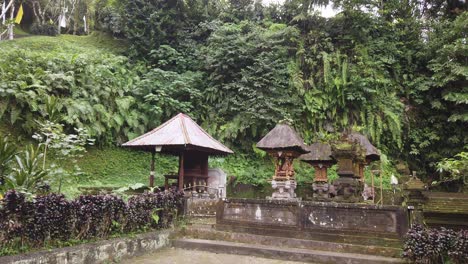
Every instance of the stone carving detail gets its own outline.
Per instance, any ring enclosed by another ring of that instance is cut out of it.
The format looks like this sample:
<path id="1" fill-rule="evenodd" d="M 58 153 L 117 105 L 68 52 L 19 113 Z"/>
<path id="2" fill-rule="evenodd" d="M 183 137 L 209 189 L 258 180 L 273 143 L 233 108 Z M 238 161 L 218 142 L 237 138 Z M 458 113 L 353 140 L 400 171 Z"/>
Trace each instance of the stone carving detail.
<path id="1" fill-rule="evenodd" d="M 328 200 L 329 196 L 330 197 L 329 193 L 331 185 L 325 182 L 315 182 L 312 184 L 313 192 L 313 198 L 317 200 Z"/>
<path id="2" fill-rule="evenodd" d="M 293 180 L 279 181 L 273 180 L 272 183 L 272 188 L 276 191 L 272 193 L 272 198 L 277 199 L 289 199 L 296 198 L 295 190 L 297 186 L 296 182 Z"/>

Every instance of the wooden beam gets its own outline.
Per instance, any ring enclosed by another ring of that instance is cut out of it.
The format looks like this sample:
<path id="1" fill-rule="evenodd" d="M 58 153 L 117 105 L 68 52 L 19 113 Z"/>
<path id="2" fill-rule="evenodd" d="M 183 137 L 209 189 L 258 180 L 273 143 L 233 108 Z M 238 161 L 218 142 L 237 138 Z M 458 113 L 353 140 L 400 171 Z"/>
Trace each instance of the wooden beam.
<path id="1" fill-rule="evenodd" d="M 178 185 L 179 191 L 183 191 L 184 175 L 184 153 L 182 152 L 179 156 L 179 174 Z"/>
<path id="2" fill-rule="evenodd" d="M 372 203 L 375 204 L 375 191 L 374 176 L 374 172 L 373 174 L 372 170 L 370 170 L 371 174 L 372 186 Z"/>
<path id="3" fill-rule="evenodd" d="M 149 187 L 154 187 L 154 183 L 155 167 L 155 153 L 153 150 L 152 154 L 151 163 L 150 173 L 149 182 Z"/>

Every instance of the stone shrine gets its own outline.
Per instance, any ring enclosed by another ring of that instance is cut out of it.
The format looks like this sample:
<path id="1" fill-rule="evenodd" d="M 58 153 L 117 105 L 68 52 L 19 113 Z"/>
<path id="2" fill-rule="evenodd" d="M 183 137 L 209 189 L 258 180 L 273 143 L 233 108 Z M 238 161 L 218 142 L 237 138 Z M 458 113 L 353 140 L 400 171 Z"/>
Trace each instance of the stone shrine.
<path id="1" fill-rule="evenodd" d="M 337 162 L 331 157 L 331 149 L 330 145 L 321 143 L 314 143 L 306 148 L 311 152 L 300 156 L 300 160 L 309 164 L 314 167 L 315 173 L 314 181 L 312 185 L 313 191 L 313 198 L 317 200 L 328 200 L 334 192 L 334 186 L 328 183 L 327 169 Z"/>
<path id="2" fill-rule="evenodd" d="M 271 182 L 274 192 L 270 198 L 275 199 L 297 199 L 295 192 L 297 186 L 293 164 L 293 160 L 301 155 L 309 152 L 306 148 L 302 138 L 287 124 L 281 123 L 275 126 L 268 134 L 257 143 L 257 147 L 269 153 L 275 160 L 275 172 Z"/>

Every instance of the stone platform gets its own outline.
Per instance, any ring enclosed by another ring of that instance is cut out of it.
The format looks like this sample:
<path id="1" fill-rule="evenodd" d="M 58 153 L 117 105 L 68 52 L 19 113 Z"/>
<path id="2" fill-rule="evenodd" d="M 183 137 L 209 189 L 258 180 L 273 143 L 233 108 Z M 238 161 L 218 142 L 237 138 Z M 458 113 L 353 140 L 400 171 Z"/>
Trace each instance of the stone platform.
<path id="1" fill-rule="evenodd" d="M 179 234 L 179 236 L 172 241 L 172 245 L 176 248 L 226 254 L 253 256 L 272 259 L 290 261 L 296 261 L 312 263 L 364 263 L 406 263 L 400 258 L 401 252 L 401 244 L 398 239 L 394 239 L 385 246 L 377 245 L 364 245 L 358 242 L 366 239 L 363 237 L 355 237 L 349 240 L 348 243 L 327 241 L 321 237 L 307 238 L 299 238 L 288 236 L 280 236 L 276 233 L 256 234 L 254 229 L 241 229 L 234 231 L 221 231 L 222 227 L 218 224 L 214 224 L 214 220 L 203 223 L 201 222 L 190 224 L 183 229 Z"/>
<path id="2" fill-rule="evenodd" d="M 266 233 L 279 233 L 293 234 L 297 232 L 307 237 L 317 233 L 333 235 L 359 234 L 368 238 L 381 238 L 398 239 L 403 237 L 408 228 L 408 217 L 406 208 L 398 206 L 382 206 L 362 204 L 315 202 L 303 201 L 296 201 L 247 199 L 227 199 L 217 204 L 217 226 L 225 230 L 229 229 L 236 230 L 247 228 L 260 230 L 264 229 Z"/>

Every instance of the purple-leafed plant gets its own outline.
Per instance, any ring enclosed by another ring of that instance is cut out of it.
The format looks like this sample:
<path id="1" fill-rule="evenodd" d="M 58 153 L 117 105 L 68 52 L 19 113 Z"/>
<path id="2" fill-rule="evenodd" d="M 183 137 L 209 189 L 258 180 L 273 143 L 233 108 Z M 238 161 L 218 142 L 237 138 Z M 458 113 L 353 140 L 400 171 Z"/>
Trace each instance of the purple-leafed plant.
<path id="1" fill-rule="evenodd" d="M 11 191 L 6 192 L 4 198 L 0 202 L 0 244 L 7 244 L 11 242 L 16 238 L 20 238 L 23 243 L 26 234 L 25 230 L 26 224 L 30 214 L 31 210 L 31 205 L 26 199 L 25 194 L 18 192 L 14 190 L 9 190 Z"/>
<path id="2" fill-rule="evenodd" d="M 421 225 L 413 225 L 406 235 L 403 251 L 403 257 L 415 263 L 436 264 L 441 263 L 445 263 L 446 260 L 450 260 L 453 263 L 468 263 L 468 230 L 461 230 L 457 232 L 450 229 L 443 228 L 437 229 L 426 228 Z"/>
<path id="3" fill-rule="evenodd" d="M 448 251 L 448 255 L 451 260 L 455 263 L 460 264 L 464 263 L 468 263 L 468 230 L 460 230 L 454 237 L 454 242 L 452 246 Z"/>
<path id="4" fill-rule="evenodd" d="M 117 227 L 122 222 L 127 208 L 125 202 L 119 197 L 111 195 L 82 195 L 73 202 L 76 209 L 76 221 L 75 223 L 76 235 L 78 239 L 96 237 L 107 237 L 113 228 Z"/>
<path id="5" fill-rule="evenodd" d="M 111 233 L 135 231 L 168 227 L 173 221 L 175 216 L 183 201 L 183 193 L 176 192 L 160 193 L 148 193 L 131 197 L 127 203 L 118 196 L 110 195 L 83 195 L 71 201 L 67 200 L 63 195 L 57 194 L 40 195 L 30 201 L 27 200 L 25 194 L 10 189 L 0 201 L 0 247 L 36 247 L 43 246 L 46 242 L 50 245 L 60 241 L 64 242 L 73 239 L 107 238 Z M 23 251 L 17 249 L 9 252 Z"/>
<path id="6" fill-rule="evenodd" d="M 33 201 L 31 208 L 31 214 L 26 227 L 28 239 L 35 243 L 40 244 L 48 240 L 61 240 L 65 241 L 71 238 L 75 217 L 76 211 L 72 202 L 66 200 L 64 196 L 60 194 L 50 194 L 48 195 L 38 196 Z"/>

